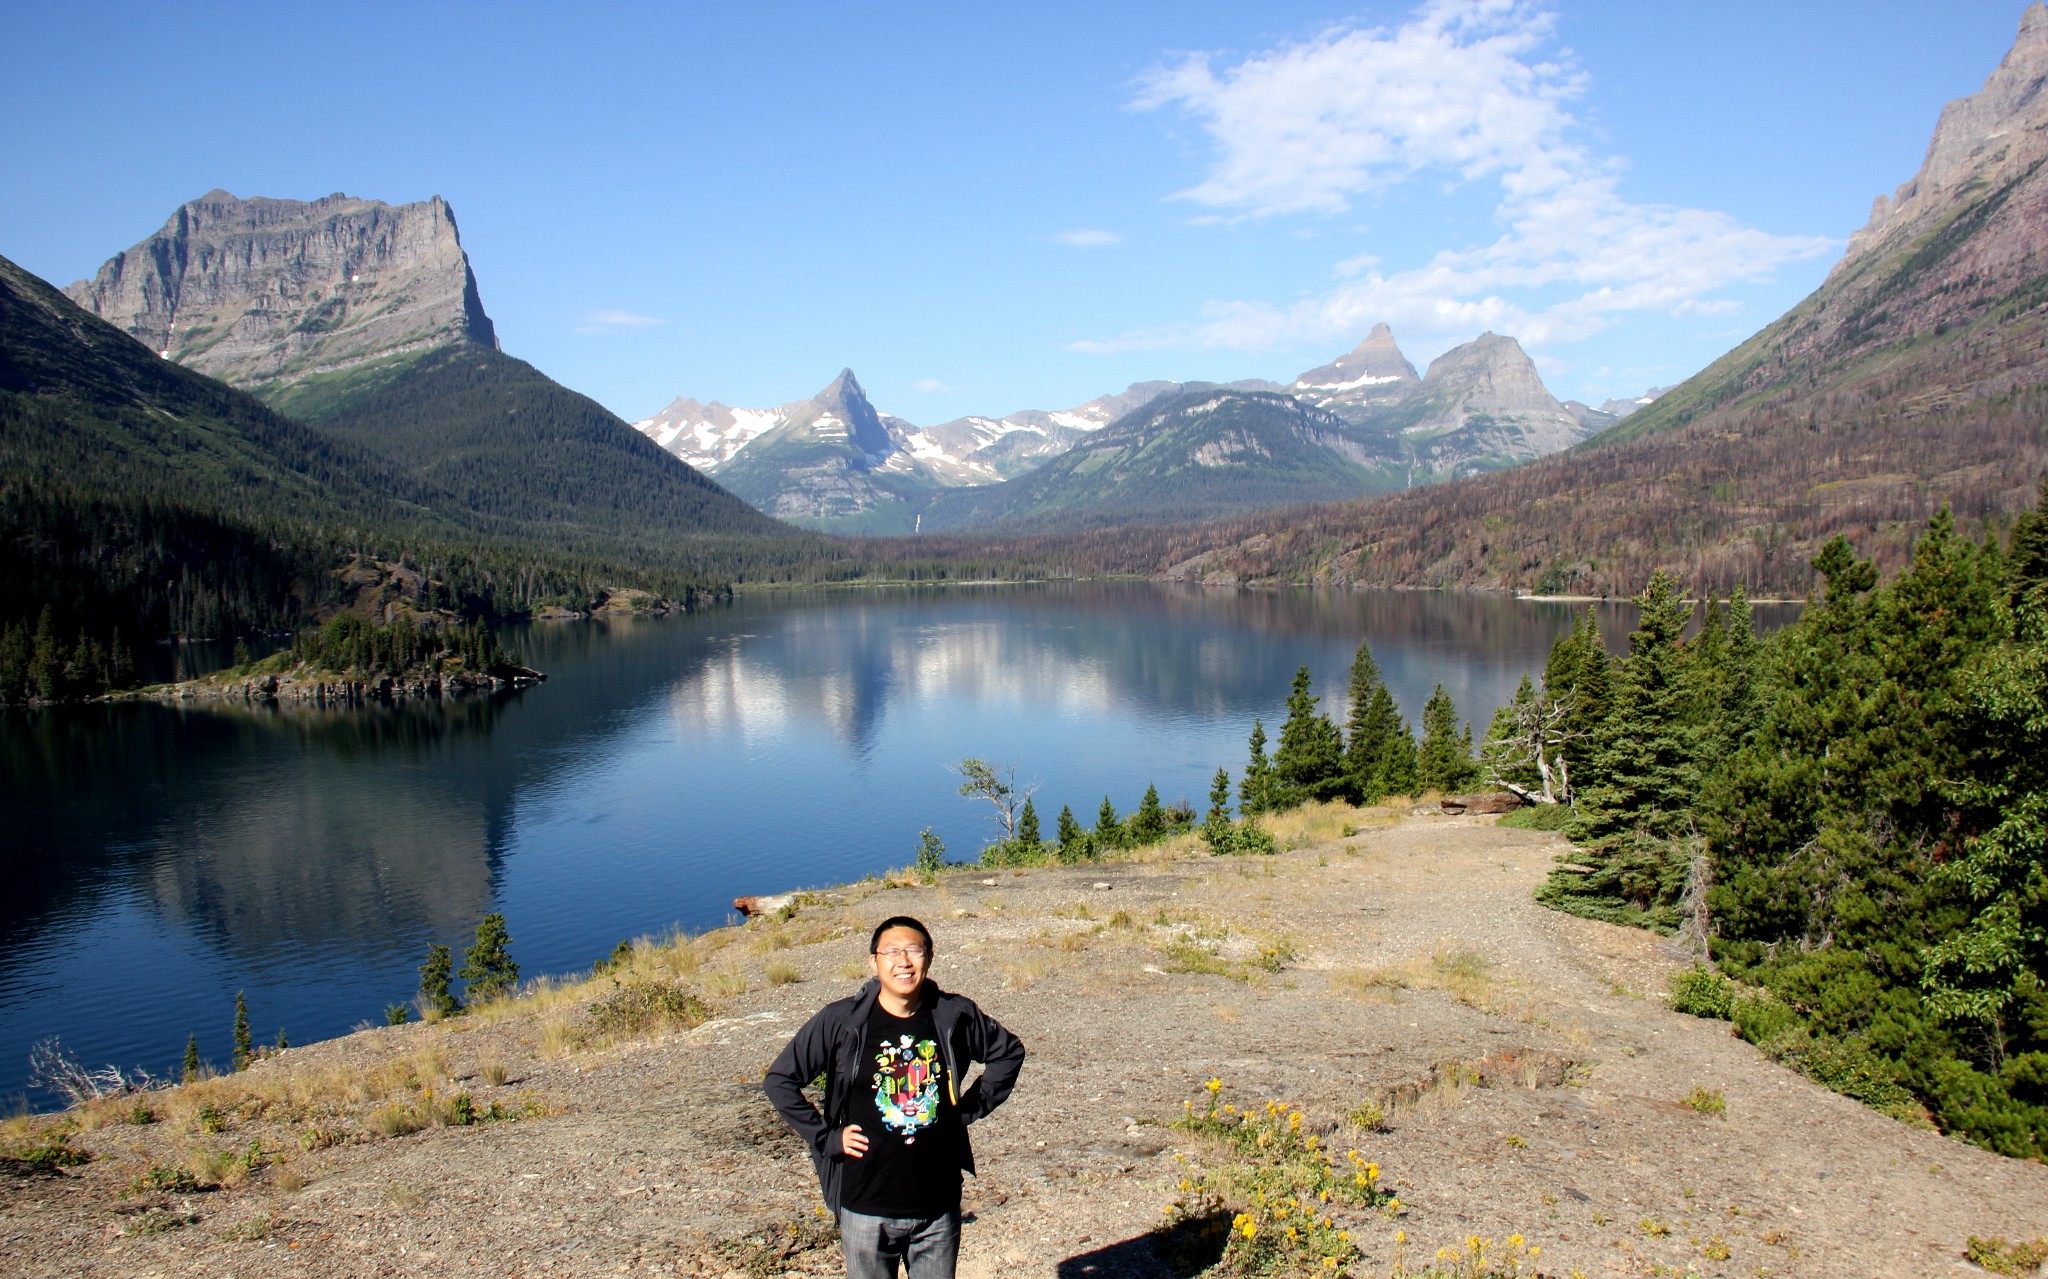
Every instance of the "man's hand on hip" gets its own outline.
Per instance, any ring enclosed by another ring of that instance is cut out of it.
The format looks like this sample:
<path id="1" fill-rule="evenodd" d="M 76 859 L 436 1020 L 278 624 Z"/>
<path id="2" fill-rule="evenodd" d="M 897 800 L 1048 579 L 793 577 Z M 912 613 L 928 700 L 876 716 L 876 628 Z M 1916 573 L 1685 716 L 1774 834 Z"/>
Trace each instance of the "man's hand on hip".
<path id="1" fill-rule="evenodd" d="M 869 1144 L 859 1125 L 849 1125 L 840 1131 L 839 1137 L 843 1153 L 852 1158 L 863 1158 Z"/>

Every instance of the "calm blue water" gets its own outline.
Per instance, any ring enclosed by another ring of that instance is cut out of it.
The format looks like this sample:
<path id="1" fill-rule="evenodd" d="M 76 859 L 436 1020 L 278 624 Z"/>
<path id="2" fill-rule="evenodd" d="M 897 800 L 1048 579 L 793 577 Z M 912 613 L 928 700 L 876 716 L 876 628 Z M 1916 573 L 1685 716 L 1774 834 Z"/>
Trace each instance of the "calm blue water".
<path id="1" fill-rule="evenodd" d="M 959 797 L 948 765 L 972 754 L 1015 764 L 1048 827 L 1064 802 L 1087 824 L 1105 794 L 1128 812 L 1151 781 L 1166 799 L 1203 800 L 1217 766 L 1239 773 L 1255 715 L 1276 735 L 1292 673 L 1305 661 L 1336 715 L 1353 649 L 1366 637 L 1410 721 L 1441 680 L 1480 736 L 1490 715 L 1570 624 L 1570 608 L 1487 596 L 1406 592 L 1234 593 L 1133 583 L 764 595 L 693 617 L 512 627 L 503 641 L 551 676 L 545 685 L 499 699 L 346 711 L 92 707 L 0 714 L 0 1095 L 24 1091 L 30 1044 L 53 1035 L 85 1061 L 169 1069 L 195 1030 L 205 1057 L 226 1062 L 235 992 L 245 991 L 258 1038 L 302 1042 L 338 1034 L 411 997 L 428 943 L 463 944 L 485 912 L 503 910 L 525 975 L 584 969 L 625 937 L 724 923 L 735 895 L 843 882 L 912 861 L 920 829 L 934 827 L 954 859 L 970 859 L 991 834 L 986 807 Z M 1610 645 L 1622 642 L 1633 611 L 1602 607 Z"/>

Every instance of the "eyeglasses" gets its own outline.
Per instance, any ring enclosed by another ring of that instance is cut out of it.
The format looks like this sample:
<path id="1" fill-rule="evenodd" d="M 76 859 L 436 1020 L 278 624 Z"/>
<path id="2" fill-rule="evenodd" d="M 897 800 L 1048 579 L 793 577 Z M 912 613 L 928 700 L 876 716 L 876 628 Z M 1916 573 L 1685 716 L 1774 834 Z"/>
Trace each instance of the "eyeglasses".
<path id="1" fill-rule="evenodd" d="M 873 953 L 885 961 L 894 961 L 901 958 L 905 958 L 915 961 L 924 959 L 929 952 L 925 946 L 903 946 L 879 950 Z"/>

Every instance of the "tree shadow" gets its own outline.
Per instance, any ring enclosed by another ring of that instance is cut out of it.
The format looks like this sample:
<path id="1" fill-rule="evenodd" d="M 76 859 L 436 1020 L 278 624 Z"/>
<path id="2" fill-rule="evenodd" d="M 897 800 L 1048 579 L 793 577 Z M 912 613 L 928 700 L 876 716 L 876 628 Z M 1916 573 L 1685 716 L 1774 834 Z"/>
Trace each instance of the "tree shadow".
<path id="1" fill-rule="evenodd" d="M 1177 1221 L 1172 1225 L 1062 1260 L 1055 1271 L 1059 1279 L 1182 1279 L 1204 1272 L 1221 1260 L 1229 1239 L 1230 1215 L 1220 1211 Z"/>

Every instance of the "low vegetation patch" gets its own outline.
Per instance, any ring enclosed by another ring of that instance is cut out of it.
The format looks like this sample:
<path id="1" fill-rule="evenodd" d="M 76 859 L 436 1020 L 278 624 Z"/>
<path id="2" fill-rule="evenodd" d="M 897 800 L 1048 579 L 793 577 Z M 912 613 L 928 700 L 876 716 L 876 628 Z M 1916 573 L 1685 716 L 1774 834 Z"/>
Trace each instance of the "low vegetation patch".
<path id="1" fill-rule="evenodd" d="M 589 1010 L 592 1031 L 608 1039 L 634 1037 L 667 1031 L 692 1029 L 710 1018 L 711 1009 L 703 1000 L 676 982 L 657 980 L 638 980 L 615 984 L 613 989 L 592 1003 Z"/>
<path id="2" fill-rule="evenodd" d="M 2029 1241 L 2008 1243 L 2003 1237 L 1985 1237 L 1971 1236 L 1967 1241 L 1965 1257 L 1973 1264 L 1996 1275 L 2019 1276 L 2039 1274 L 2048 1257 L 2048 1238 L 2038 1237 Z"/>
<path id="3" fill-rule="evenodd" d="M 1334 1213 L 1364 1209 L 1399 1212 L 1399 1201 L 1382 1186 L 1379 1166 L 1354 1149 L 1338 1159 L 1299 1110 L 1274 1101 L 1242 1110 L 1221 1100 L 1222 1080 L 1210 1079 L 1200 1106 L 1193 1102 L 1168 1126 L 1192 1139 L 1194 1155 L 1177 1156 L 1186 1166 L 1177 1198 L 1154 1233 L 1159 1252 L 1180 1274 L 1245 1275 L 1340 1272 L 1362 1256 Z"/>

